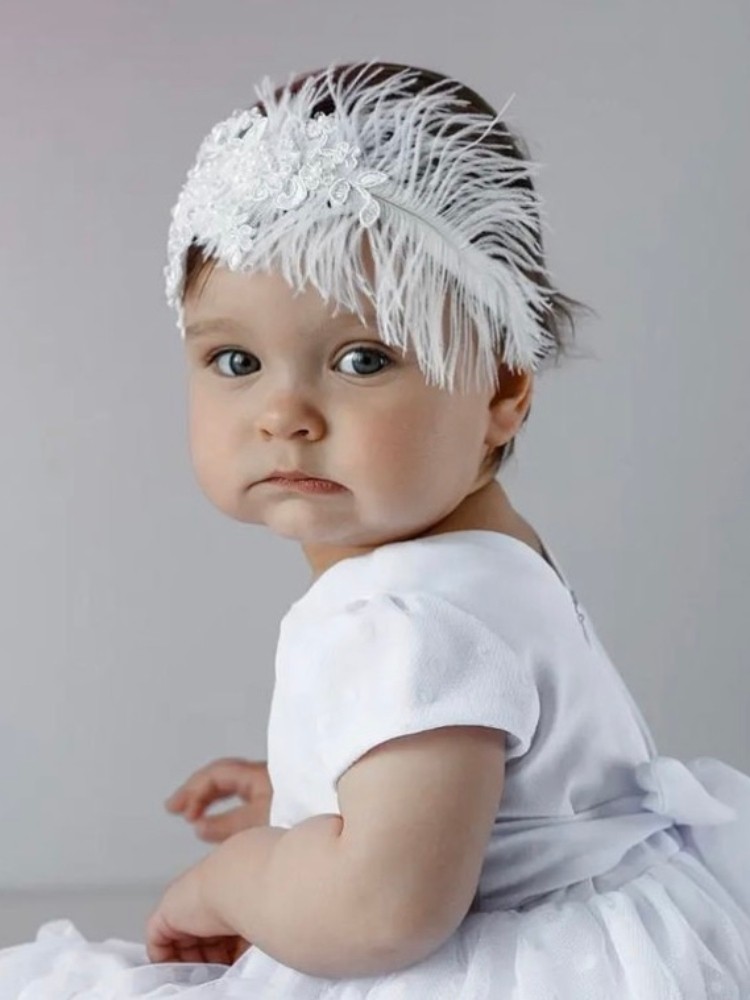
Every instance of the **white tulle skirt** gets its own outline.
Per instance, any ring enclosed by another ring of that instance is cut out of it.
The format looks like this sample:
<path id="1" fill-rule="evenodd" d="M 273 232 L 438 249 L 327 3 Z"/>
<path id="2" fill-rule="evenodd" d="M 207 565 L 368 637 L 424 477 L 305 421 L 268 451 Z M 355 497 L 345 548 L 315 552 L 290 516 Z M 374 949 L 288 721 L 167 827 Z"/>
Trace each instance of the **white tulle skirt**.
<path id="1" fill-rule="evenodd" d="M 713 758 L 700 758 L 687 765 L 662 756 L 641 769 L 640 776 L 649 795 L 647 807 L 672 814 L 685 843 L 681 850 L 613 890 L 594 893 L 584 899 L 558 894 L 551 900 L 528 908 L 470 913 L 452 936 L 435 952 L 415 965 L 385 975 L 337 980 L 306 975 L 283 965 L 253 945 L 234 965 L 190 963 L 149 964 L 144 945 L 115 939 L 88 942 L 68 919 L 44 923 L 33 941 L 0 950 L 0 1000 L 122 1000 L 179 996 L 183 1000 L 432 1000 L 748 1000 L 750 996 L 750 777 Z"/>

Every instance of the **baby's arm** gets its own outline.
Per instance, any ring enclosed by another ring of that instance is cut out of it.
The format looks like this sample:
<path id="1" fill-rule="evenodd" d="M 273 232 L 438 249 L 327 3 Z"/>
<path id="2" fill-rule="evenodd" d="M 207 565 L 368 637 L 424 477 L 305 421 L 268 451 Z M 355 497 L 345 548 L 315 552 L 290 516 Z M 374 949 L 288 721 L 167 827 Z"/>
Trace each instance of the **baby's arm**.
<path id="1" fill-rule="evenodd" d="M 519 753 L 529 748 L 540 718 L 540 698 L 531 671 L 510 646 L 475 617 L 433 595 L 412 593 L 401 596 L 380 594 L 343 612 L 330 626 L 331 645 L 322 644 L 317 656 L 325 665 L 325 698 L 311 707 L 327 730 L 321 750 L 328 780 L 335 786 L 339 811 L 311 817 L 288 830 L 272 827 L 246 831 L 227 841 L 226 872 L 219 867 L 213 890 L 229 926 L 281 962 L 308 974 L 334 978 L 385 974 L 410 965 L 436 952 L 467 916 L 479 884 L 484 857 L 505 786 L 505 736 L 512 733 Z"/>
<path id="2" fill-rule="evenodd" d="M 291 828 L 261 827 L 236 833 L 204 861 L 206 903 L 243 937 L 281 962 L 307 974 L 335 978 L 383 974 L 403 968 L 429 956 L 456 929 L 468 911 L 479 878 L 484 851 L 504 787 L 504 731 L 472 726 L 448 726 L 390 740 L 371 749 L 343 774 L 337 786 L 341 814 L 317 814 Z"/>
<path id="3" fill-rule="evenodd" d="M 244 938 L 279 961 L 306 974 L 334 978 L 383 974 L 410 965 L 434 950 L 435 944 L 415 929 L 408 931 L 403 907 L 395 908 L 390 893 L 383 893 L 373 882 L 373 869 L 361 862 L 342 836 L 343 818 L 337 814 L 315 815 L 289 829 L 277 827 L 256 827 L 231 836 L 200 864 L 205 903 Z"/>

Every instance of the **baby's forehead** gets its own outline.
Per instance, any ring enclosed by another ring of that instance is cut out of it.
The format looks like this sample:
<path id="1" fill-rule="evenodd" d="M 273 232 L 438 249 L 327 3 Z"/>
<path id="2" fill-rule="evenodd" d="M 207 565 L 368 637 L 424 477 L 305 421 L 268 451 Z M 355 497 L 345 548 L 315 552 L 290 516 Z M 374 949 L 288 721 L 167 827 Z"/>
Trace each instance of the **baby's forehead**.
<path id="1" fill-rule="evenodd" d="M 318 286 L 309 278 L 292 282 L 278 269 L 234 270 L 216 262 L 203 281 L 196 280 L 188 282 L 183 301 L 185 313 L 224 313 L 262 317 L 270 312 L 280 315 L 313 314 L 322 318 L 356 318 L 366 322 L 377 323 L 376 293 L 358 290 L 351 301 L 342 301 L 336 290 L 336 282 L 332 281 L 329 288 Z"/>
<path id="2" fill-rule="evenodd" d="M 184 313 L 184 340 L 186 346 L 200 346 L 204 340 L 235 336 L 254 344 L 267 344 L 278 340 L 290 345 L 304 343 L 316 349 L 347 339 L 355 339 L 360 336 L 368 342 L 377 341 L 387 346 L 378 325 L 377 313 L 374 307 L 363 309 L 361 314 L 331 302 L 325 308 L 312 310 L 278 311 L 271 309 L 262 311 L 246 307 L 238 309 L 235 303 L 222 302 L 219 298 L 192 308 L 187 306 Z"/>
<path id="3" fill-rule="evenodd" d="M 251 337 L 264 339 L 282 331 L 286 334 L 315 335 L 315 341 L 336 339 L 349 334 L 377 341 L 397 352 L 405 359 L 417 358 L 417 350 L 408 328 L 402 326 L 407 320 L 387 297 L 383 302 L 377 284 L 355 283 L 348 299 L 336 291 L 335 282 L 329 288 L 316 286 L 312 281 L 293 283 L 278 269 L 236 271 L 217 263 L 204 282 L 190 282 L 184 300 L 184 320 L 185 339 L 193 343 L 197 326 L 204 328 L 213 321 L 224 326 L 224 332 L 230 333 L 232 327 L 239 335 L 244 331 Z M 443 327 L 448 326 L 447 301 L 443 301 Z M 390 341 L 383 333 L 390 330 Z M 443 340 L 449 341 L 444 329 Z"/>

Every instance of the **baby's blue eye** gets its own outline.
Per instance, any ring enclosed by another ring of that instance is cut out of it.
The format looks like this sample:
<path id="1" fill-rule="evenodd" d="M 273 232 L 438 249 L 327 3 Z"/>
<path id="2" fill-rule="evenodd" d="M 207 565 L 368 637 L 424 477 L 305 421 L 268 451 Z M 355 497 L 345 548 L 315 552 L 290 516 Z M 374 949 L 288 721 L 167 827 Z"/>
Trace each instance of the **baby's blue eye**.
<path id="1" fill-rule="evenodd" d="M 238 349 L 226 349 L 214 353 L 208 360 L 207 365 L 212 368 L 220 358 L 227 355 L 233 359 L 238 356 L 246 358 L 254 358 L 254 356 Z M 230 370 L 235 375 L 241 376 L 251 374 L 251 372 L 245 371 L 234 371 L 230 362 Z"/>
<path id="2" fill-rule="evenodd" d="M 237 349 L 225 349 L 214 353 L 206 363 L 208 367 L 213 367 L 219 359 L 227 355 L 230 357 L 228 378 L 245 376 L 255 372 L 243 370 L 241 364 L 239 372 L 234 364 L 234 360 L 237 356 L 257 360 L 253 354 Z M 370 356 L 386 363 L 374 370 L 349 372 L 344 374 L 372 375 L 376 374 L 392 363 L 390 357 L 382 351 L 372 347 L 359 346 L 349 350 L 342 357 L 339 362 L 350 355 Z M 226 376 L 226 371 L 221 373 Z M 367 367 L 367 361 L 364 366 Z"/>
<path id="3" fill-rule="evenodd" d="M 365 372 L 365 374 L 376 374 L 384 368 L 391 364 L 391 359 L 383 352 L 375 348 L 362 346 L 351 349 L 344 354 L 341 359 L 342 360 L 350 355 L 358 355 L 367 357 L 368 355 L 372 358 L 376 357 L 381 360 L 384 360 L 387 364 L 378 368 L 374 371 Z M 362 372 L 354 372 L 354 374 L 363 374 Z"/>

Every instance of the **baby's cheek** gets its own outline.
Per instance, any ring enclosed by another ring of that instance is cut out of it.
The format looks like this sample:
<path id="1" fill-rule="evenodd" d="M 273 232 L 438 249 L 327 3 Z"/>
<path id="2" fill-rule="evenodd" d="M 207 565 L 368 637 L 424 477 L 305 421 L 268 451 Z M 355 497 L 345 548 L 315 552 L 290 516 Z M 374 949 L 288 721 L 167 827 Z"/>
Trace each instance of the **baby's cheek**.
<path id="1" fill-rule="evenodd" d="M 231 516 L 236 516 L 236 508 L 244 487 L 248 486 L 251 480 L 244 481 L 237 473 L 237 460 L 233 460 L 226 447 L 226 439 L 210 433 L 210 425 L 199 429 L 197 425 L 190 433 L 190 450 L 195 477 L 202 491 L 210 501 L 223 511 Z"/>
<path id="2" fill-rule="evenodd" d="M 434 464 L 434 435 L 426 429 L 422 431 L 419 426 L 407 425 L 397 421 L 391 421 L 380 428 L 380 432 L 373 440 L 369 454 L 371 463 L 377 468 L 379 477 L 391 489 L 405 493 L 421 490 L 430 479 L 431 470 Z"/>

